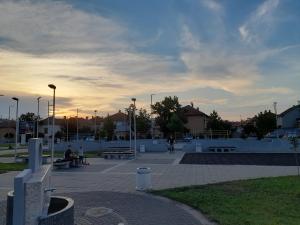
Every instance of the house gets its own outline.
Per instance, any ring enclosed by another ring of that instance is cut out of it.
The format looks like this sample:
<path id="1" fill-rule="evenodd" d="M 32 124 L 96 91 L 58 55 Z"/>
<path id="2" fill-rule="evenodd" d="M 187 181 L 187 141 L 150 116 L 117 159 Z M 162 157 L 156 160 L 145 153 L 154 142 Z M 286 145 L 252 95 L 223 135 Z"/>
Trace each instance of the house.
<path id="1" fill-rule="evenodd" d="M 114 134 L 117 138 L 118 139 L 124 139 L 129 136 L 129 124 L 128 115 L 124 113 L 119 110 L 118 112 L 112 115 L 109 115 L 109 118 L 113 121 L 115 125 L 115 129 Z"/>
<path id="2" fill-rule="evenodd" d="M 286 110 L 280 114 L 278 115 L 277 122 L 277 126 L 278 128 L 287 129 L 296 128 L 300 128 L 300 104 L 298 104 Z"/>
<path id="3" fill-rule="evenodd" d="M 193 135 L 194 136 L 199 136 L 204 134 L 207 127 L 207 121 L 209 120 L 209 116 L 199 110 L 199 108 L 194 108 L 194 106 L 193 104 L 182 107 L 185 116 L 187 120 L 187 122 L 185 125 L 185 127 L 189 130 L 189 134 Z"/>
<path id="4" fill-rule="evenodd" d="M 15 121 L 11 120 L 4 119 L 0 119 L 0 140 L 1 142 L 5 142 L 11 140 L 15 137 Z"/>

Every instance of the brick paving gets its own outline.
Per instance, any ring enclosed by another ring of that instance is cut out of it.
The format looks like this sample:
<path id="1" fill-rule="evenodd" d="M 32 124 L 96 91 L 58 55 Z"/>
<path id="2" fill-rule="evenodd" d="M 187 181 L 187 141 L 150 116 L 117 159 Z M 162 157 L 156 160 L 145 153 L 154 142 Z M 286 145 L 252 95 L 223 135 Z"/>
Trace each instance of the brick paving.
<path id="1" fill-rule="evenodd" d="M 62 195 L 73 198 L 75 202 L 75 225 L 117 225 L 121 224 L 128 225 L 139 225 L 143 224 L 148 225 L 155 225 L 159 224 L 168 225 L 201 225 L 200 221 L 177 205 L 173 204 L 173 202 L 166 201 L 143 194 L 115 193 L 117 192 L 87 192 L 83 193 L 63 193 Z M 110 210 L 105 214 L 88 214 L 87 212 L 92 209 L 100 209 L 104 208 Z M 0 210 L 5 214 L 5 202 L 0 202 Z M 5 221 L 3 217 L 0 221 L 0 225 L 5 225 Z"/>

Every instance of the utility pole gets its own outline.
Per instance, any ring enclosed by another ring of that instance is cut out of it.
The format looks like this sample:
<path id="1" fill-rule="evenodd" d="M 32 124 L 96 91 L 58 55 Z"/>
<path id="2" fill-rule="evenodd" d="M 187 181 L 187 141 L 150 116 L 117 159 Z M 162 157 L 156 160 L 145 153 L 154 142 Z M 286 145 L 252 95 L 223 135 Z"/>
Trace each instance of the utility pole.
<path id="1" fill-rule="evenodd" d="M 17 151 L 18 144 L 19 132 L 19 122 L 18 111 L 19 99 L 15 97 L 11 98 L 16 101 L 16 126 L 15 141 L 15 150 L 14 155 L 15 161 L 16 163 Z"/>

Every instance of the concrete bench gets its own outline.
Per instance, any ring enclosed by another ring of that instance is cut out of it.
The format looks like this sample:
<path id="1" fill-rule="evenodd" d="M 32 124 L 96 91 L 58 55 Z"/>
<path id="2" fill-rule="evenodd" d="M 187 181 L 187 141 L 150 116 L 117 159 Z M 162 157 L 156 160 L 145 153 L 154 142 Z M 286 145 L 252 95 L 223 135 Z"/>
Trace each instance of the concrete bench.
<path id="1" fill-rule="evenodd" d="M 27 163 L 28 163 L 28 155 L 17 155 L 16 158 L 16 162 Z M 52 157 L 49 155 L 43 155 L 42 158 L 42 164 L 46 164 L 48 163 L 48 159 Z"/>
<path id="2" fill-rule="evenodd" d="M 70 163 L 72 162 L 68 161 L 61 161 L 57 162 L 53 162 L 53 164 L 54 168 L 59 169 L 65 169 L 70 168 Z"/>
<path id="3" fill-rule="evenodd" d="M 134 156 L 134 152 L 132 151 L 113 151 L 109 152 L 104 152 L 103 155 L 104 159 L 132 159 Z"/>
<path id="4" fill-rule="evenodd" d="M 212 146 L 208 148 L 208 151 L 211 152 L 225 153 L 234 152 L 236 151 L 236 147 L 232 146 Z"/>

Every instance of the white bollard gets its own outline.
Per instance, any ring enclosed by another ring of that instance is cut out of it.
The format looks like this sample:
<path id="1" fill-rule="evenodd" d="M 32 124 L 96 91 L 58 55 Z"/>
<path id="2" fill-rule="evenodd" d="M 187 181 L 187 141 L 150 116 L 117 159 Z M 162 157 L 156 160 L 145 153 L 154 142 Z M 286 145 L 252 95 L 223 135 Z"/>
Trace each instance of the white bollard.
<path id="1" fill-rule="evenodd" d="M 151 177 L 151 169 L 147 167 L 143 167 L 145 168 L 137 168 L 136 181 L 136 190 L 143 191 L 148 190 L 152 188 Z"/>

